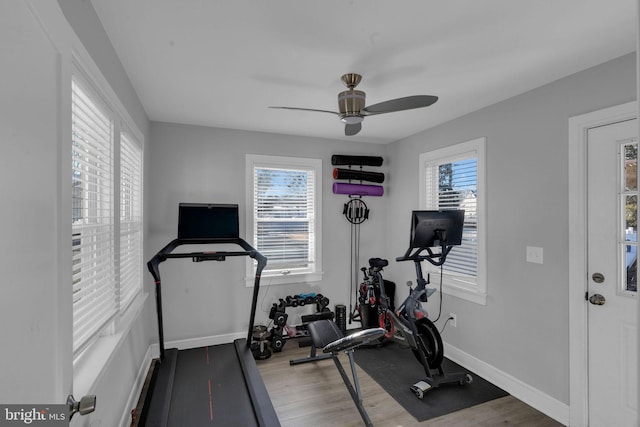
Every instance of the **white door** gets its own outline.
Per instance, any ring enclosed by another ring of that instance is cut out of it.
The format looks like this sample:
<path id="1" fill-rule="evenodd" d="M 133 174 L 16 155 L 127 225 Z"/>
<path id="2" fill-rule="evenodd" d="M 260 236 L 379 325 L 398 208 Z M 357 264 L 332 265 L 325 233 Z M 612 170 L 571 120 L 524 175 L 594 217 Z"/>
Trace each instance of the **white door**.
<path id="1" fill-rule="evenodd" d="M 611 426 L 621 427 L 638 425 L 637 405 L 638 397 L 637 303 L 636 258 L 638 252 L 637 227 L 637 124 L 635 119 L 589 129 L 587 137 L 587 162 L 588 283 L 587 302 L 588 334 L 588 414 L 590 427 Z"/>

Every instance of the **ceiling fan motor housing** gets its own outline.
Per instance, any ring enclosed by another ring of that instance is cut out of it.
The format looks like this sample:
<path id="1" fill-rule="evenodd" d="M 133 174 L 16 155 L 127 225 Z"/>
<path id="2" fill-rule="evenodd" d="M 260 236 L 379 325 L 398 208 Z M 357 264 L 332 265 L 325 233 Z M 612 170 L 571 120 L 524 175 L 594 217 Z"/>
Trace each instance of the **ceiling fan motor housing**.
<path id="1" fill-rule="evenodd" d="M 363 91 L 355 90 L 348 90 L 340 93 L 338 96 L 339 111 L 341 116 L 341 120 L 346 123 L 359 123 L 364 117 L 359 113 L 365 106 L 365 94 Z"/>

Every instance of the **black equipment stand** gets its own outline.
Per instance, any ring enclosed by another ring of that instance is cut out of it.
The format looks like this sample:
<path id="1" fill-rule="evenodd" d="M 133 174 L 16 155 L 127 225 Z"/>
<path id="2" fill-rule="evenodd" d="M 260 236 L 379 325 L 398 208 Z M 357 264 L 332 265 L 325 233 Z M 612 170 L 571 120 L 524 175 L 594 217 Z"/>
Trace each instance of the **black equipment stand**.
<path id="1" fill-rule="evenodd" d="M 266 265 L 267 259 L 240 237 L 227 239 L 175 239 L 158 252 L 146 265 L 155 280 L 155 288 L 160 356 L 155 362 L 146 402 L 140 416 L 139 426 L 199 426 L 204 425 L 233 426 L 281 426 L 254 360 L 250 347 L 258 297 L 261 272 Z M 191 258 L 193 262 L 222 261 L 231 256 L 248 256 L 256 260 L 257 264 L 247 338 L 236 339 L 233 344 L 226 344 L 189 350 L 165 349 L 162 314 L 161 284 L 159 264 L 171 258 Z M 211 244 L 232 244 L 240 246 L 244 251 L 225 251 L 172 253 L 177 247 L 186 244 L 192 245 Z"/>

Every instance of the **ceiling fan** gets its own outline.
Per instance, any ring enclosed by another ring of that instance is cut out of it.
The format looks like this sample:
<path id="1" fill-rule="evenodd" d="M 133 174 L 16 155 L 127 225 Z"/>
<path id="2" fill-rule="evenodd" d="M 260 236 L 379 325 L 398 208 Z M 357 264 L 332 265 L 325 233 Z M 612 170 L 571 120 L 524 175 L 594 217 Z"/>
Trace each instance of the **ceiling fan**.
<path id="1" fill-rule="evenodd" d="M 362 122 L 366 116 L 376 115 L 380 114 L 426 107 L 433 104 L 438 100 L 438 96 L 426 95 L 417 95 L 393 99 L 365 107 L 365 92 L 355 89 L 362 79 L 361 75 L 354 73 L 344 74 L 341 79 L 348 89 L 338 94 L 338 100 L 339 112 L 327 110 L 294 107 L 274 106 L 268 108 L 273 108 L 328 113 L 337 115 L 345 125 L 345 135 L 350 136 L 356 135 L 362 129 Z"/>

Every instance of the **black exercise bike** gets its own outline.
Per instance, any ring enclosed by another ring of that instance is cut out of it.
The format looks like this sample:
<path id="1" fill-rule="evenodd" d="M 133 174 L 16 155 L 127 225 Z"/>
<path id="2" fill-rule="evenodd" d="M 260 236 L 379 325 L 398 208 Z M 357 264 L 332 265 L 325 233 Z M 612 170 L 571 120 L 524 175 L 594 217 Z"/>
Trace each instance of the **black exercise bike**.
<path id="1" fill-rule="evenodd" d="M 370 258 L 368 273 L 363 267 L 364 281 L 360 288 L 359 296 L 361 319 L 365 318 L 362 313 L 367 311 L 366 305 L 377 305 L 378 325 L 387 332 L 378 340 L 383 342 L 392 340 L 410 348 L 419 362 L 424 368 L 427 378 L 412 385 L 411 390 L 421 399 L 428 390 L 447 384 L 465 385 L 473 381 L 471 375 L 464 372 L 446 374 L 441 366 L 444 358 L 444 350 L 441 336 L 434 323 L 430 320 L 427 312 L 422 305 L 437 290 L 428 288 L 429 274 L 425 280 L 422 269 L 422 261 L 426 260 L 435 266 L 442 266 L 453 245 L 446 245 L 446 233 L 442 230 L 433 230 L 439 235 L 436 241 L 441 244 L 441 253 L 434 253 L 429 247 L 409 248 L 404 256 L 396 258 L 396 261 L 413 261 L 416 273 L 416 286 L 410 289 L 409 295 L 395 312 L 390 307 L 389 298 L 386 294 L 382 272 L 389 262 L 380 258 Z"/>

